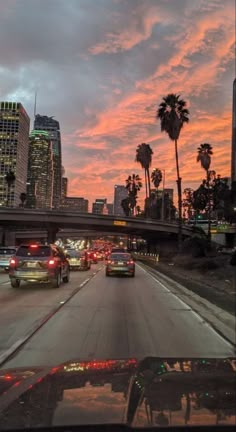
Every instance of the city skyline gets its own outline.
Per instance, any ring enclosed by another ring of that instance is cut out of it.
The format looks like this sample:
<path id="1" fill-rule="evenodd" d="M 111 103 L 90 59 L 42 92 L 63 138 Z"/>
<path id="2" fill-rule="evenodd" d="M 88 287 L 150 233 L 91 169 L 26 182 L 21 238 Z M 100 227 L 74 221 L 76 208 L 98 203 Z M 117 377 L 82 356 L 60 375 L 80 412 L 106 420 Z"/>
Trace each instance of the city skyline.
<path id="1" fill-rule="evenodd" d="M 59 1 L 57 11 L 53 7 L 53 2 L 49 2 L 48 18 L 37 3 L 23 0 L 20 6 L 13 2 L 0 2 L 1 19 L 0 34 L 0 46 L 3 50 L 1 76 L 1 100 L 21 101 L 31 118 L 31 130 L 33 125 L 34 93 L 38 90 L 37 111 L 42 115 L 52 116 L 60 122 L 62 139 L 62 160 L 69 183 L 68 196 L 84 196 L 91 204 L 98 196 L 107 198 L 110 203 L 113 199 L 114 184 L 125 185 L 125 178 L 134 171 L 144 178 L 140 165 L 134 162 L 136 146 L 142 142 L 149 142 L 154 152 L 152 168 L 158 167 L 166 170 L 166 187 L 175 187 L 176 176 L 173 145 L 165 134 L 161 133 L 159 123 L 155 118 L 157 106 L 168 92 L 180 93 L 187 102 L 190 112 L 190 123 L 183 128 L 179 142 L 181 174 L 184 186 L 198 187 L 205 173 L 196 162 L 197 147 L 203 142 L 210 142 L 213 147 L 212 168 L 224 176 L 229 176 L 230 168 L 232 120 L 232 85 L 234 77 L 234 2 L 230 0 L 209 2 L 179 1 L 178 6 L 172 1 L 117 1 L 110 6 L 110 2 L 105 0 L 95 7 L 93 1 L 68 1 L 69 6 Z M 53 25 L 49 25 L 47 35 L 30 31 L 42 15 L 46 22 L 53 16 Z M 19 35 L 18 40 L 7 30 L 12 26 Z M 27 15 L 21 15 L 22 3 L 27 10 Z M 27 20 L 30 16 L 30 29 L 27 31 Z M 63 30 L 58 34 L 58 27 Z M 92 30 L 86 31 L 89 26 Z"/>

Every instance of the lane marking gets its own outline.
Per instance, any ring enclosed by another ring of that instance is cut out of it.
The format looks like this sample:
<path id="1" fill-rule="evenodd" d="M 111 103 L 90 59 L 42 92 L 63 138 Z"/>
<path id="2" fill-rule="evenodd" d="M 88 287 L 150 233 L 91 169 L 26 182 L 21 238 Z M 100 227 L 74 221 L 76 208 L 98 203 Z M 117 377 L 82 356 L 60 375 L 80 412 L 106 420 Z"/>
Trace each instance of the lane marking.
<path id="1" fill-rule="evenodd" d="M 65 301 L 61 302 L 54 308 L 37 324 L 24 336 L 17 340 L 13 345 L 0 355 L 0 369 L 12 356 L 16 355 L 19 350 L 38 332 L 55 314 L 61 310 L 63 306 L 67 304 L 88 282 L 96 276 L 99 271 L 99 268 L 97 271 L 79 285 L 79 287 L 75 288 Z"/>
<path id="2" fill-rule="evenodd" d="M 185 308 L 191 308 L 191 312 L 198 320 L 199 321 L 204 324 L 221 340 L 222 340 L 230 346 L 230 348 L 235 348 L 235 343 L 233 342 L 211 322 L 209 318 L 202 316 L 200 312 L 191 305 L 190 305 L 183 300 L 178 297 L 178 294 L 173 293 L 170 289 L 169 293 L 176 298 L 179 302 L 183 304 Z M 168 288 L 157 279 L 158 275 L 161 275 L 158 277 L 162 277 L 162 274 L 156 270 L 158 274 L 156 277 L 151 274 L 148 270 L 144 268 L 139 264 L 137 264 L 137 266 L 150 276 L 153 279 L 158 283 L 160 283 L 166 290 L 168 292 Z M 171 282 L 172 282 L 181 288 L 180 284 L 174 281 L 174 279 L 169 278 Z M 191 300 L 196 302 L 196 301 L 193 296 L 192 298 L 191 296 Z M 183 287 L 186 291 L 188 289 L 183 286 Z M 184 295 L 183 293 L 179 293 L 179 295 Z M 206 307 L 206 306 L 203 302 L 202 304 Z M 166 278 L 168 278 L 167 275 Z"/>

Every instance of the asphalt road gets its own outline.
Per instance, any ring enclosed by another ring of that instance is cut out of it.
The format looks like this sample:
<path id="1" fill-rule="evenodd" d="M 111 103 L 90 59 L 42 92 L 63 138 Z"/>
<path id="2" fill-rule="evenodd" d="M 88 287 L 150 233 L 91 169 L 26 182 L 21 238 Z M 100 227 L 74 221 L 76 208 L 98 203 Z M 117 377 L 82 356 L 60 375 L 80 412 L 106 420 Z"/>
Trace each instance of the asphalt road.
<path id="1" fill-rule="evenodd" d="M 29 330 L 29 327 L 38 323 L 56 306 L 62 302 L 84 281 L 92 277 L 76 294 L 53 315 L 11 359 L 4 364 L 4 368 L 56 364 L 73 359 L 84 359 L 124 358 L 131 357 L 142 358 L 147 355 L 164 356 L 190 356 L 221 357 L 234 355 L 234 348 L 218 334 L 180 299 L 170 292 L 168 287 L 137 265 L 135 278 L 121 277 L 105 277 L 104 268 L 93 276 L 94 268 L 89 272 L 77 272 L 72 274 L 72 281 L 56 290 L 37 286 L 28 286 L 15 290 L 5 283 L 0 285 L 0 301 L 1 305 L 0 324 L 0 348 L 2 352 Z M 100 263 L 96 269 L 101 267 Z"/>

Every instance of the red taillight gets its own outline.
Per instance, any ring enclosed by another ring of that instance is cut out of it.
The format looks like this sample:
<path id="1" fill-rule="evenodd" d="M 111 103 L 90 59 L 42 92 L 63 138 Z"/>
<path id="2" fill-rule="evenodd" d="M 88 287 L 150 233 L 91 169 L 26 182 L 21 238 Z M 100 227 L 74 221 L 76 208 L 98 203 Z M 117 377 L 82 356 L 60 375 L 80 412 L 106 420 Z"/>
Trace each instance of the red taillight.
<path id="1" fill-rule="evenodd" d="M 94 257 L 95 259 L 97 256 L 95 252 Z"/>
<path id="2" fill-rule="evenodd" d="M 108 260 L 107 263 L 110 264 L 111 264 L 111 260 Z"/>
<path id="3" fill-rule="evenodd" d="M 132 261 L 128 261 L 127 264 L 134 264 L 134 261 L 130 260 Z"/>
<path id="4" fill-rule="evenodd" d="M 54 259 L 50 259 L 48 263 L 49 266 L 54 266 L 55 264 L 55 260 Z"/>
<path id="5" fill-rule="evenodd" d="M 17 260 L 15 258 L 11 258 L 9 264 L 12 268 L 13 267 L 16 266 Z"/>
<path id="6" fill-rule="evenodd" d="M 36 244 L 37 245 L 33 244 L 29 246 L 31 247 L 29 248 L 38 248 L 38 245 Z"/>

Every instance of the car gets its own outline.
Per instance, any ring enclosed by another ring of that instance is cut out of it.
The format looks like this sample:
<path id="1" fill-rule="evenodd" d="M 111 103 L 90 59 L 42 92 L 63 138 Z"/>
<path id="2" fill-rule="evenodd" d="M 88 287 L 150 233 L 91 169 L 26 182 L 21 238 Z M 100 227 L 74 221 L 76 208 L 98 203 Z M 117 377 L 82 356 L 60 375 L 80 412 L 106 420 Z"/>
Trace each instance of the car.
<path id="1" fill-rule="evenodd" d="M 124 248 L 118 247 L 112 247 L 111 249 L 111 253 L 125 253 L 128 251 Z"/>
<path id="2" fill-rule="evenodd" d="M 98 260 L 97 259 L 97 253 L 95 251 L 91 250 L 88 251 L 88 256 L 90 257 L 91 261 L 93 264 L 97 264 Z"/>
<path id="3" fill-rule="evenodd" d="M 69 282 L 70 272 L 70 267 L 69 262 L 62 249 L 52 244 L 51 245 L 35 244 L 23 244 L 18 247 L 14 256 L 10 259 L 9 272 L 10 281 L 13 288 L 19 288 L 21 281 L 51 283 L 54 288 L 58 288 L 63 280 L 64 284 Z"/>
<path id="4" fill-rule="evenodd" d="M 0 247 L 0 270 L 3 270 L 8 271 L 9 269 L 9 263 L 12 256 L 14 255 L 16 251 L 16 247 L 11 247 L 8 246 L 4 247 Z"/>
<path id="5" fill-rule="evenodd" d="M 103 260 L 104 256 L 102 252 L 100 251 L 96 251 L 96 256 L 98 261 L 99 261 Z"/>
<path id="6" fill-rule="evenodd" d="M 91 260 L 89 255 L 86 251 L 82 251 L 70 250 L 72 251 L 66 253 L 66 257 L 67 257 L 69 262 L 70 268 L 71 269 L 89 270 L 91 267 Z"/>
<path id="7" fill-rule="evenodd" d="M 128 253 L 117 252 L 119 253 L 111 253 L 108 260 L 106 264 L 106 268 L 105 272 L 106 276 L 109 276 L 113 274 L 124 274 L 129 275 L 132 277 L 136 276 L 135 275 L 135 264 L 133 260 L 131 255 Z"/>

